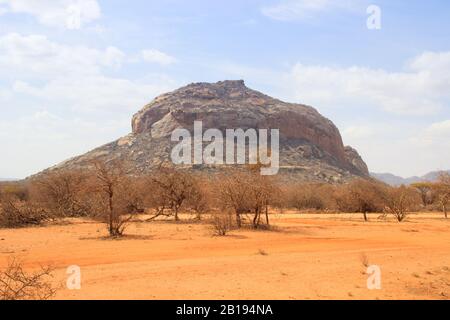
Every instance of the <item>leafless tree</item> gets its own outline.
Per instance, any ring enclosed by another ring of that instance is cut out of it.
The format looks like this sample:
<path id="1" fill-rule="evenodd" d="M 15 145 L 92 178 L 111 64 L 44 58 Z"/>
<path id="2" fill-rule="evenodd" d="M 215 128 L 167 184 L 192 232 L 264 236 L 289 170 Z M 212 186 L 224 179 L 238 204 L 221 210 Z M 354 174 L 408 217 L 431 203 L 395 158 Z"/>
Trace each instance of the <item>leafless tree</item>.
<path id="1" fill-rule="evenodd" d="M 446 173 L 444 173 L 440 175 L 439 182 L 435 185 L 435 189 L 437 193 L 437 197 L 440 205 L 444 214 L 445 218 L 448 219 L 448 214 L 447 210 L 450 200 L 450 174 Z"/>
<path id="2" fill-rule="evenodd" d="M 230 213 L 228 212 L 227 212 L 220 211 L 213 214 L 213 225 L 215 233 L 215 235 L 220 236 L 226 236 L 229 231 L 232 230 L 233 226 L 232 218 Z"/>
<path id="3" fill-rule="evenodd" d="M 194 183 L 186 201 L 186 206 L 196 214 L 196 219 L 201 220 L 203 214 L 207 213 L 211 208 L 211 198 L 212 198 L 210 190 L 213 186 L 205 179 L 200 179 L 202 178 L 198 177 L 194 179 Z"/>
<path id="4" fill-rule="evenodd" d="M 44 222 L 52 219 L 52 216 L 38 204 L 33 202 L 28 199 L 26 200 L 22 200 L 13 194 L 6 194 L 4 193 L 0 195 L 0 227 L 11 228 L 25 227 L 31 225 L 39 225 Z"/>
<path id="5" fill-rule="evenodd" d="M 400 222 L 404 221 L 411 210 L 417 206 L 421 202 L 420 197 L 417 192 L 413 188 L 402 186 L 397 188 L 391 188 L 386 197 L 386 204 L 387 202 L 386 211 L 392 214 Z"/>
<path id="6" fill-rule="evenodd" d="M 19 260 L 13 257 L 8 264 L 6 270 L 0 272 L 0 300 L 47 300 L 53 297 L 56 293 L 56 287 L 52 286 L 53 269 L 50 267 L 42 267 L 39 271 L 32 273 L 25 272 L 23 268 L 23 263 Z"/>
<path id="7" fill-rule="evenodd" d="M 242 228 L 242 216 L 246 214 L 253 214 L 252 222 L 253 228 L 258 228 L 261 224 L 262 216 L 265 215 L 265 223 L 269 226 L 269 207 L 271 202 L 278 194 L 278 188 L 274 180 L 270 177 L 260 175 L 260 171 L 258 167 L 250 167 L 243 170 L 237 169 L 233 169 L 219 177 L 217 183 L 218 193 L 218 197 L 222 210 L 232 210 L 236 218 L 236 224 L 238 228 Z"/>
<path id="8" fill-rule="evenodd" d="M 422 202 L 424 207 L 426 207 L 429 203 L 430 205 L 430 199 L 429 201 L 431 191 L 433 190 L 433 184 L 428 182 L 418 182 L 420 183 L 415 183 L 411 185 L 413 187 L 418 190 L 421 196 Z"/>
<path id="9" fill-rule="evenodd" d="M 71 217 L 88 216 L 90 213 L 90 203 L 88 199 L 89 194 L 85 192 L 88 178 L 86 174 L 78 171 L 64 171 L 62 172 L 53 172 L 38 178 L 33 183 L 33 195 L 39 197 L 42 203 L 55 215 L 59 217 Z"/>
<path id="10" fill-rule="evenodd" d="M 150 219 L 153 219 L 159 216 L 166 215 L 165 213 L 168 209 L 173 214 L 175 221 L 179 221 L 179 212 L 182 207 L 192 194 L 193 195 L 196 191 L 196 185 L 195 180 L 190 173 L 172 168 L 161 167 L 155 172 L 152 175 L 149 179 L 149 184 L 153 194 L 152 201 L 156 204 L 157 210 L 156 214 Z"/>
<path id="11" fill-rule="evenodd" d="M 233 210 L 236 220 L 236 226 L 240 229 L 242 226 L 242 214 L 252 211 L 250 200 L 251 191 L 249 187 L 249 176 L 248 172 L 244 172 L 234 169 L 232 169 L 218 177 L 217 180 L 218 201 L 222 210 Z"/>
<path id="12" fill-rule="evenodd" d="M 110 236 L 115 237 L 119 237 L 123 235 L 126 227 L 136 213 L 140 213 L 141 201 L 138 193 L 135 188 L 133 180 L 125 174 L 123 167 L 123 163 L 119 162 L 107 163 L 98 161 L 94 163 L 95 170 L 94 171 L 95 175 L 89 191 L 93 193 L 92 197 L 97 194 L 98 198 L 96 211 L 98 216 L 107 223 Z"/>

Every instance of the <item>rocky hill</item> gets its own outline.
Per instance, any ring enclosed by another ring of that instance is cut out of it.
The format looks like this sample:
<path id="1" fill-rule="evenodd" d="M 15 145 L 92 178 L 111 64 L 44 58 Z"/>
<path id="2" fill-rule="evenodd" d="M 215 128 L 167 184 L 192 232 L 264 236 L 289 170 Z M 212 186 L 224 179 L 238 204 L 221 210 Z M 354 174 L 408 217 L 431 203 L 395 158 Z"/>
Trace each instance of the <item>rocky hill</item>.
<path id="1" fill-rule="evenodd" d="M 202 121 L 204 130 L 215 128 L 223 132 L 227 129 L 280 129 L 280 174 L 294 179 L 312 181 L 342 182 L 355 177 L 369 177 L 368 168 L 355 149 L 344 146 L 339 130 L 332 122 L 321 115 L 314 108 L 299 104 L 286 103 L 246 87 L 243 81 L 224 81 L 216 83 L 196 83 L 159 96 L 137 113 L 132 120 L 132 132 L 128 135 L 83 155 L 71 159 L 47 170 L 82 168 L 89 165 L 95 158 L 108 161 L 120 159 L 125 161 L 129 173 L 137 175 L 147 173 L 164 163 L 170 164 L 170 154 L 175 143 L 170 140 L 174 128 L 185 128 L 192 132 L 194 121 Z M 193 167 L 194 170 L 217 171 L 223 168 L 203 165 Z"/>

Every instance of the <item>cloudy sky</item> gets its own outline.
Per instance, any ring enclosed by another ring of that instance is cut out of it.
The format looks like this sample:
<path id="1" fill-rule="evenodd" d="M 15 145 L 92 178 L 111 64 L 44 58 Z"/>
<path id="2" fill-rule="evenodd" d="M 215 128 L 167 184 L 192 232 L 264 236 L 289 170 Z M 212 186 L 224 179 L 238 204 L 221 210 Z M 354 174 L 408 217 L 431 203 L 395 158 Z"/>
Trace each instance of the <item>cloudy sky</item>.
<path id="1" fill-rule="evenodd" d="M 445 0 L 372 0 L 230 0 L 224 1 L 194 0 L 131 0 L 127 2 L 116 0 L 0 0 L 0 178 L 22 178 L 129 133 L 131 116 L 157 95 L 192 82 L 214 82 L 226 79 L 244 79 L 248 86 L 287 101 L 313 105 L 340 128 L 345 143 L 357 147 L 373 172 L 390 172 L 404 176 L 419 175 L 433 170 L 450 168 L 450 31 L 450 4 Z M 368 7 L 373 4 L 381 8 L 381 30 L 367 28 Z"/>

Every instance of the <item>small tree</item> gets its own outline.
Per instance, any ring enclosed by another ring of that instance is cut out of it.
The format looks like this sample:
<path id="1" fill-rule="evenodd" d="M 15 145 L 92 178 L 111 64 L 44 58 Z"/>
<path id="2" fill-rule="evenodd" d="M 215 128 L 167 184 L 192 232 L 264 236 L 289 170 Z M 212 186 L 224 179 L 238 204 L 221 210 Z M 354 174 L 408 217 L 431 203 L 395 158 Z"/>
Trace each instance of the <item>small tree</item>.
<path id="1" fill-rule="evenodd" d="M 75 171 L 64 171 L 62 172 L 53 172 L 38 178 L 33 183 L 33 188 L 32 189 L 35 197 L 38 197 L 43 205 L 56 216 L 61 217 L 71 217 L 88 216 L 90 213 L 90 204 L 87 198 L 87 194 L 85 191 L 88 177 L 81 172 Z"/>
<path id="2" fill-rule="evenodd" d="M 172 214 L 174 215 L 175 221 L 179 221 L 179 214 L 180 210 L 190 196 L 196 194 L 200 196 L 195 180 L 190 173 L 170 168 L 165 168 L 161 167 L 158 171 L 153 173 L 149 180 L 149 184 L 152 190 L 153 195 L 152 200 L 157 207 L 157 213 L 154 218 L 160 215 L 164 215 L 164 211 L 167 209 L 171 210 Z"/>
<path id="3" fill-rule="evenodd" d="M 417 193 L 414 189 L 408 187 L 403 186 L 396 188 L 392 188 L 386 195 L 386 204 L 387 202 L 386 211 L 392 214 L 400 222 L 404 221 L 411 210 L 417 206 L 420 201 L 419 197 Z"/>
<path id="4" fill-rule="evenodd" d="M 0 195 L 0 227 L 13 228 L 25 227 L 31 225 L 38 225 L 52 218 L 38 203 L 33 202 L 28 199 L 26 200 L 21 200 L 16 194 L 6 194 L 4 193 Z"/>
<path id="5" fill-rule="evenodd" d="M 334 197 L 336 202 L 337 208 L 342 212 L 362 213 L 366 222 L 368 220 L 367 212 L 381 212 L 384 210 L 387 187 L 379 183 L 373 181 L 362 179 L 356 179 L 345 185 L 337 187 L 334 193 Z"/>
<path id="6" fill-rule="evenodd" d="M 450 174 L 446 173 L 444 173 L 440 175 L 439 182 L 435 185 L 435 189 L 437 194 L 437 198 L 444 214 L 445 218 L 448 219 L 448 214 L 447 210 L 450 200 Z"/>
<path id="7" fill-rule="evenodd" d="M 97 196 L 97 215 L 107 224 L 109 233 L 111 237 L 119 237 L 123 235 L 126 227 L 131 220 L 134 214 L 140 212 L 141 200 L 134 186 L 134 181 L 126 175 L 121 162 L 115 162 L 107 164 L 104 162 L 94 162 L 95 172 L 95 176 L 92 182 L 92 186 L 88 192 L 94 192 Z"/>
<path id="8" fill-rule="evenodd" d="M 242 215 L 245 213 L 251 212 L 253 208 L 250 202 L 251 190 L 249 187 L 249 173 L 240 171 L 232 168 L 228 173 L 222 175 L 217 179 L 218 193 L 218 201 L 223 210 L 232 210 L 235 216 L 237 229 L 242 227 Z"/>
<path id="9" fill-rule="evenodd" d="M 201 178 L 195 178 L 193 186 L 188 195 L 186 202 L 187 207 L 196 213 L 196 219 L 201 220 L 202 215 L 206 213 L 210 210 L 211 204 L 210 198 L 211 198 L 209 189 L 214 187 L 210 185 L 204 180 L 199 179 Z"/>
<path id="10" fill-rule="evenodd" d="M 215 233 L 215 235 L 220 236 L 226 236 L 229 231 L 233 228 L 232 218 L 230 213 L 221 211 L 213 214 L 213 225 Z"/>
<path id="11" fill-rule="evenodd" d="M 429 196 L 433 188 L 433 184 L 431 183 L 425 182 L 421 182 L 419 183 L 415 183 L 411 185 L 413 187 L 419 191 L 422 201 L 424 207 L 425 207 L 429 204 L 430 204 Z"/>

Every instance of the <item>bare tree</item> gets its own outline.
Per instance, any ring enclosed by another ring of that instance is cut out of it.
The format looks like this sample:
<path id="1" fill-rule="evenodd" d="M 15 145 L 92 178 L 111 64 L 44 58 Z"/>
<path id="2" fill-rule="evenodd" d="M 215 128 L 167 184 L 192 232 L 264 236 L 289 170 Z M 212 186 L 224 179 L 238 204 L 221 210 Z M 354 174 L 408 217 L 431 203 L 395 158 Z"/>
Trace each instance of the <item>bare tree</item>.
<path id="1" fill-rule="evenodd" d="M 278 194 L 278 189 L 275 182 L 272 178 L 268 176 L 264 176 L 260 175 L 260 171 L 257 167 L 256 170 L 253 169 L 250 171 L 249 180 L 245 181 L 250 191 L 250 199 L 249 197 L 250 204 L 253 209 L 254 216 L 253 219 L 253 226 L 256 230 L 260 226 L 261 222 L 261 217 L 264 213 L 265 217 L 265 222 L 268 227 L 270 225 L 269 216 L 269 206 L 271 202 Z"/>
<path id="2" fill-rule="evenodd" d="M 249 187 L 249 176 L 248 172 L 244 172 L 234 169 L 233 169 L 217 178 L 217 182 L 218 200 L 222 210 L 233 210 L 235 215 L 237 228 L 241 228 L 242 224 L 242 215 L 245 213 L 251 212 L 252 209 L 250 201 L 251 191 Z"/>
<path id="3" fill-rule="evenodd" d="M 446 219 L 448 219 L 448 214 L 447 210 L 450 200 L 450 174 L 446 173 L 444 173 L 440 175 L 439 181 L 435 186 L 435 188 L 437 192 L 439 204 L 441 207 L 443 212 Z"/>
<path id="4" fill-rule="evenodd" d="M 242 227 L 242 216 L 246 214 L 253 214 L 252 222 L 253 228 L 258 228 L 261 224 L 263 214 L 265 217 L 265 223 L 269 226 L 269 207 L 272 201 L 278 194 L 278 188 L 275 182 L 271 177 L 260 175 L 259 166 L 245 168 L 245 170 L 233 169 L 219 177 L 217 182 L 218 190 L 218 196 L 219 202 L 223 210 L 232 210 L 236 218 L 236 224 L 238 228 Z"/>
<path id="5" fill-rule="evenodd" d="M 190 192 L 186 201 L 186 206 L 196 214 L 196 219 L 201 220 L 203 214 L 207 213 L 211 208 L 211 197 L 210 190 L 213 186 L 208 183 L 205 179 L 195 178 L 194 181 L 193 186 Z"/>
<path id="6" fill-rule="evenodd" d="M 386 198 L 386 204 L 387 202 L 386 211 L 392 214 L 400 222 L 404 221 L 411 210 L 417 206 L 420 201 L 420 198 L 417 192 L 413 189 L 405 186 L 402 186 L 397 188 L 393 188 L 387 193 Z"/>
<path id="7" fill-rule="evenodd" d="M 157 172 L 153 173 L 149 180 L 149 184 L 151 187 L 153 195 L 153 200 L 156 204 L 157 208 L 157 213 L 152 219 L 165 214 L 165 210 L 170 210 L 173 215 L 174 215 L 175 221 L 179 221 L 179 212 L 182 207 L 192 194 L 193 195 L 196 191 L 196 184 L 194 179 L 190 173 L 172 168 L 165 168 L 161 167 Z"/>
<path id="8" fill-rule="evenodd" d="M 90 213 L 90 204 L 86 196 L 88 195 L 85 191 L 88 177 L 81 172 L 75 171 L 65 171 L 61 172 L 56 172 L 48 174 L 36 179 L 33 183 L 33 195 L 39 197 L 41 202 L 56 216 L 61 217 L 71 217 L 88 216 Z"/>
<path id="9" fill-rule="evenodd" d="M 51 280 L 53 276 L 53 269 L 50 267 L 42 267 L 39 271 L 32 273 L 28 273 L 23 270 L 23 265 L 21 261 L 13 257 L 8 264 L 6 270 L 0 272 L 0 300 L 47 300 L 53 297 L 56 293 L 56 289 L 52 284 Z"/>
<path id="10" fill-rule="evenodd" d="M 424 207 L 425 207 L 429 204 L 430 204 L 429 196 L 433 188 L 433 184 L 431 183 L 425 182 L 421 182 L 419 183 L 415 183 L 411 185 L 413 187 L 418 190 L 421 196 L 422 202 Z"/>
<path id="11" fill-rule="evenodd" d="M 38 204 L 33 202 L 28 199 L 26 200 L 22 200 L 13 194 L 6 194 L 4 193 L 0 195 L 0 227 L 13 228 L 23 227 L 31 225 L 39 225 L 44 222 L 52 219 L 51 215 L 47 212 Z"/>
<path id="12" fill-rule="evenodd" d="M 125 174 L 122 162 L 113 162 L 108 164 L 98 161 L 94 163 L 95 171 L 95 177 L 90 190 L 98 195 L 97 212 L 101 219 L 107 223 L 110 236 L 114 237 L 118 237 L 122 236 L 128 223 L 129 223 L 135 214 L 140 212 L 141 200 L 134 186 L 132 179 Z"/>
<path id="13" fill-rule="evenodd" d="M 213 214 L 213 225 L 215 233 L 215 235 L 220 236 L 226 236 L 229 231 L 232 230 L 233 226 L 231 215 L 229 212 L 224 212 L 220 211 Z"/>

